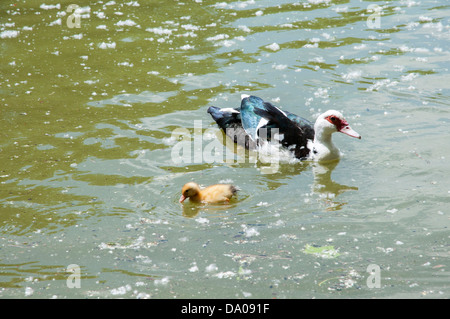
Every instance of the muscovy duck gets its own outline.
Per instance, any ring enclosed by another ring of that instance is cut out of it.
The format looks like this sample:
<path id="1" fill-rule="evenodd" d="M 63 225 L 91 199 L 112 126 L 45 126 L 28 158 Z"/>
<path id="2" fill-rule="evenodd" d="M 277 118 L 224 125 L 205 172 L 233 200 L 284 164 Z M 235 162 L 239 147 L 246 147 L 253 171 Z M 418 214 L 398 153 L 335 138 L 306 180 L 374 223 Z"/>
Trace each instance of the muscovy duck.
<path id="1" fill-rule="evenodd" d="M 200 189 L 199 185 L 194 182 L 189 182 L 184 185 L 182 189 L 182 194 L 179 200 L 180 204 L 187 198 L 194 202 L 211 203 L 218 203 L 223 202 L 228 203 L 232 196 L 236 194 L 238 189 L 232 185 L 228 184 L 217 184 L 209 186 L 203 189 Z"/>
<path id="2" fill-rule="evenodd" d="M 350 127 L 348 123 L 340 112 L 333 110 L 327 111 L 319 116 L 314 125 L 309 121 L 292 113 L 282 110 L 268 102 L 263 101 L 260 97 L 243 95 L 240 108 L 219 108 L 211 105 L 207 110 L 219 126 L 234 142 L 254 151 L 265 140 L 277 140 L 292 152 L 296 158 L 303 160 L 325 161 L 338 159 L 341 155 L 340 150 L 333 144 L 331 136 L 335 132 L 340 132 L 356 138 L 361 139 L 360 135 Z"/>

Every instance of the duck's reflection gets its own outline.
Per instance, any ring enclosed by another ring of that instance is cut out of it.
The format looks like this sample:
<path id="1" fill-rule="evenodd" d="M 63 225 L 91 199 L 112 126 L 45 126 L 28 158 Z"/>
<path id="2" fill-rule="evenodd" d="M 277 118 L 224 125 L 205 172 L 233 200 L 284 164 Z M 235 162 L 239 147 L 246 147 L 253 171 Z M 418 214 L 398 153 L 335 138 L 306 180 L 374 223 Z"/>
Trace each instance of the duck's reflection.
<path id="1" fill-rule="evenodd" d="M 347 191 L 352 190 L 358 190 L 357 187 L 340 184 L 335 182 L 331 179 L 331 175 L 333 171 L 340 161 L 338 160 L 330 162 L 324 163 L 312 163 L 312 168 L 314 177 L 314 181 L 312 187 L 313 193 L 318 194 L 320 198 L 325 204 L 327 206 L 326 211 L 333 211 L 340 210 L 347 202 L 338 201 L 336 198 L 341 194 Z"/>

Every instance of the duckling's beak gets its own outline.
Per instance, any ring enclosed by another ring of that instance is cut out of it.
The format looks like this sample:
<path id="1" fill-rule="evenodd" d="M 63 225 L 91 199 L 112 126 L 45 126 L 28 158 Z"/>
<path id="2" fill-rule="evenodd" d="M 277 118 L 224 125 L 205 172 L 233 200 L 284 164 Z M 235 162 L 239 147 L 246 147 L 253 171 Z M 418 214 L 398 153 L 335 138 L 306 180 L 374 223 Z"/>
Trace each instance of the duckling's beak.
<path id="1" fill-rule="evenodd" d="M 179 200 L 180 204 L 181 203 L 186 199 L 186 196 L 182 195 L 181 196 Z"/>

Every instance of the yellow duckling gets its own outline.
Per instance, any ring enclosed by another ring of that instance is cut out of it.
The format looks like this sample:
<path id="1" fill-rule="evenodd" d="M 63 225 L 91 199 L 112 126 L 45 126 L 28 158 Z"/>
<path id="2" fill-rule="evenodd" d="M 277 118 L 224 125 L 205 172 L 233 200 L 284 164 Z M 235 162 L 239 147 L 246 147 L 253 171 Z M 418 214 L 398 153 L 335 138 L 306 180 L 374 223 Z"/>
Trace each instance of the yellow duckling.
<path id="1" fill-rule="evenodd" d="M 183 186 L 182 190 L 182 194 L 179 200 L 180 204 L 187 198 L 194 202 L 212 203 L 229 202 L 230 198 L 237 193 L 237 188 L 232 185 L 228 184 L 217 184 L 209 186 L 203 189 L 200 189 L 199 185 L 193 182 L 189 182 Z"/>

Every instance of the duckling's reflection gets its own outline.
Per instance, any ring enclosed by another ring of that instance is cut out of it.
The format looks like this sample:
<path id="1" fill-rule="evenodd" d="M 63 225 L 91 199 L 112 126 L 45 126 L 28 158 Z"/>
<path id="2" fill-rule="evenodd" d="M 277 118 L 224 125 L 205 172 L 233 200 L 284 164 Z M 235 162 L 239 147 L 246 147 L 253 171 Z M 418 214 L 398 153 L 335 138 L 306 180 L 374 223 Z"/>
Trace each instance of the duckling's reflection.
<path id="1" fill-rule="evenodd" d="M 353 186 L 349 186 L 341 184 L 335 182 L 331 179 L 331 175 L 333 171 L 340 161 L 338 160 L 330 162 L 324 163 L 312 163 L 312 168 L 314 177 L 314 181 L 312 187 L 313 193 L 319 194 L 321 199 L 326 203 L 328 211 L 333 211 L 340 210 L 348 202 L 343 202 L 336 200 L 337 196 L 347 191 L 352 190 L 358 190 L 358 188 Z"/>
<path id="2" fill-rule="evenodd" d="M 183 208 L 183 216 L 188 218 L 192 218 L 198 215 L 199 212 L 214 213 L 226 213 L 228 210 L 233 208 L 237 206 L 236 200 L 231 199 L 230 203 L 214 204 L 202 204 L 190 202 L 185 202 L 182 204 Z"/>

